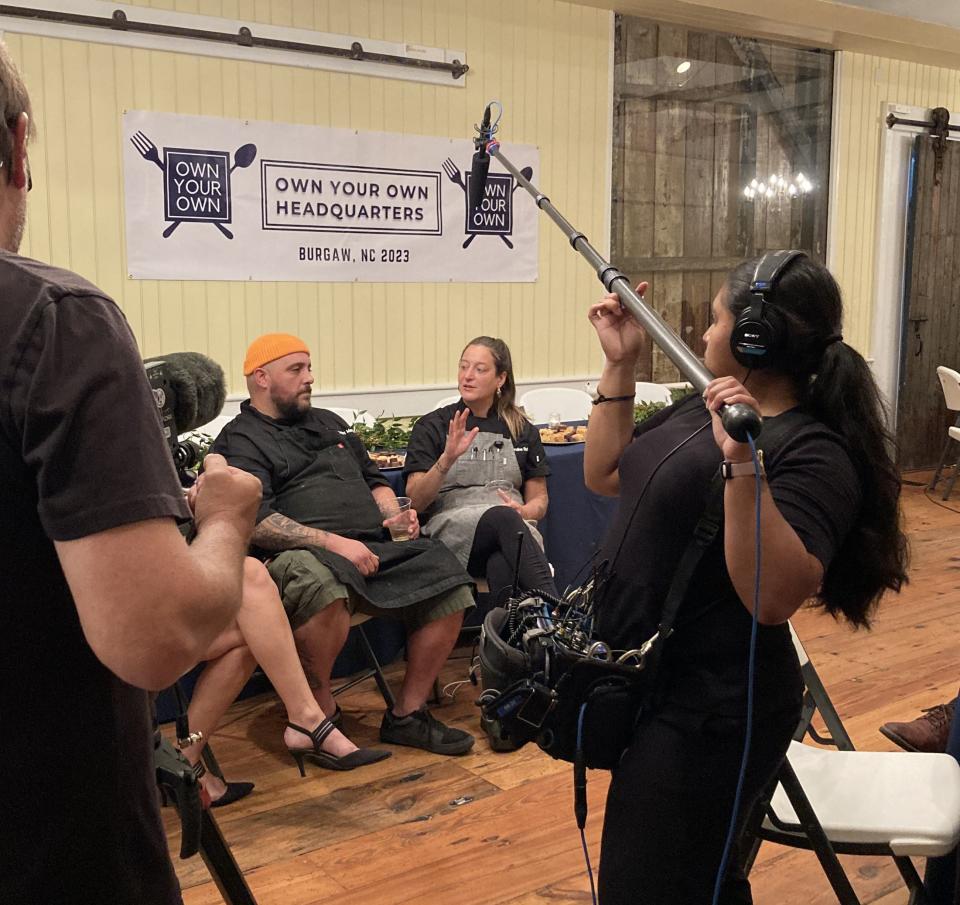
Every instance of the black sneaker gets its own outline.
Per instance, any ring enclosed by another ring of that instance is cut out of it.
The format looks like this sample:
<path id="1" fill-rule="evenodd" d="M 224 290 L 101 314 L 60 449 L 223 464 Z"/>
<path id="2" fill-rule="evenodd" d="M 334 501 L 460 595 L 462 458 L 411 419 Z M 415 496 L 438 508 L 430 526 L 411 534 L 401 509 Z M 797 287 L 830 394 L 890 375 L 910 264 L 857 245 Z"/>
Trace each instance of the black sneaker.
<path id="1" fill-rule="evenodd" d="M 473 736 L 465 731 L 449 727 L 438 720 L 424 707 L 402 718 L 395 716 L 390 709 L 386 711 L 380 729 L 380 738 L 382 742 L 419 748 L 438 754 L 449 755 L 461 755 L 466 753 L 473 747 L 475 740 Z"/>

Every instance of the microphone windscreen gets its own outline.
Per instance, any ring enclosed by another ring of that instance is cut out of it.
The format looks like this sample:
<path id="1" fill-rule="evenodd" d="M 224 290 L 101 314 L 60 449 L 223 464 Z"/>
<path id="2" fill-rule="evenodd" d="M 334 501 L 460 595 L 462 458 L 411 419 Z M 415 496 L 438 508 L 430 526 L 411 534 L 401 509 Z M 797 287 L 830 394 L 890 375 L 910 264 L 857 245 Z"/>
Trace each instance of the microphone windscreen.
<path id="1" fill-rule="evenodd" d="M 221 413 L 226 399 L 226 385 L 224 372 L 220 365 L 205 355 L 194 352 L 177 352 L 148 359 L 144 362 L 161 361 L 166 364 L 166 376 L 173 391 L 174 417 L 178 433 L 187 433 L 211 421 Z"/>
<path id="2" fill-rule="evenodd" d="M 473 157 L 471 172 L 469 182 L 469 204 L 471 214 L 478 209 L 484 196 L 490 162 L 490 155 L 484 152 L 477 151 Z"/>

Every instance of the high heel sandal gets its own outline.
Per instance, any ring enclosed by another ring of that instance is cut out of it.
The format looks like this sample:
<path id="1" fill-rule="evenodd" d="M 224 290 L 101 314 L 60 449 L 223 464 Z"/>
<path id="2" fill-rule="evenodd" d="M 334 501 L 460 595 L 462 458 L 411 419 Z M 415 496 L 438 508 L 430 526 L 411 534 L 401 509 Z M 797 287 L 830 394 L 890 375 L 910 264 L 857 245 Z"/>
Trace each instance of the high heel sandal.
<path id="1" fill-rule="evenodd" d="M 316 728 L 311 731 L 288 721 L 287 727 L 307 736 L 312 741 L 313 749 L 287 749 L 296 762 L 302 778 L 306 776 L 304 765 L 304 759 L 327 769 L 346 771 L 380 761 L 392 755 L 392 751 L 368 748 L 359 748 L 349 754 L 338 757 L 321 749 L 322 744 L 336 727 L 329 719 L 324 718 Z"/>
<path id="2" fill-rule="evenodd" d="M 210 808 L 225 807 L 249 795 L 255 787 L 255 783 L 242 781 L 230 782 L 223 780 L 226 785 L 226 790 L 219 798 L 210 802 Z M 198 781 L 208 772 L 201 760 L 191 768 Z"/>

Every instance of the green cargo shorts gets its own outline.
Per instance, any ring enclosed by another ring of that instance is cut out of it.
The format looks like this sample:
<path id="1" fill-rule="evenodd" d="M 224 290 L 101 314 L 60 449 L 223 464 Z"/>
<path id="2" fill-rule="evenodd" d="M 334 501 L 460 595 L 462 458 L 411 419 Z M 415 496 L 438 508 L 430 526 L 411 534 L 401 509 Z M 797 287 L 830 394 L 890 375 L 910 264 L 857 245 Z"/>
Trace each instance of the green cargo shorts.
<path id="1" fill-rule="evenodd" d="M 305 624 L 319 612 L 337 600 L 345 600 L 349 614 L 361 613 L 374 617 L 384 616 L 404 621 L 408 631 L 413 631 L 433 621 L 458 612 L 465 611 L 474 606 L 473 596 L 468 585 L 459 586 L 406 607 L 393 609 L 377 607 L 340 582 L 328 567 L 307 550 L 291 550 L 280 553 L 267 563 L 267 569 L 276 584 L 291 627 L 295 630 Z"/>

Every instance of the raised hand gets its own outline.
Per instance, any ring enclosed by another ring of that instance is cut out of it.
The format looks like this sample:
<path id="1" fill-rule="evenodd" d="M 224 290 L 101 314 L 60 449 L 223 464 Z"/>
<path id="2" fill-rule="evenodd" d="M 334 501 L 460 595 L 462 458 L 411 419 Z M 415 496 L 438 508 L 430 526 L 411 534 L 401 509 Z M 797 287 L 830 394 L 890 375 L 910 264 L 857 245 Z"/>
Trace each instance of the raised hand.
<path id="1" fill-rule="evenodd" d="M 602 349 L 608 361 L 613 363 L 628 362 L 639 356 L 645 337 L 645 332 L 628 311 L 621 306 L 620 299 L 616 293 L 608 293 L 604 298 L 590 307 L 588 316 L 598 335 Z M 641 282 L 637 287 L 637 293 L 642 296 L 648 287 L 648 282 Z"/>
<path id="2" fill-rule="evenodd" d="M 471 411 L 466 407 L 464 410 L 455 414 L 448 425 L 448 432 L 444 450 L 440 458 L 444 471 L 448 470 L 467 451 L 479 432 L 478 426 L 466 432 L 466 424 Z"/>
<path id="3" fill-rule="evenodd" d="M 728 435 L 718 414 L 719 409 L 725 405 L 743 403 L 757 411 L 761 410 L 759 403 L 737 379 L 728 376 L 716 378 L 707 385 L 703 395 L 707 409 L 711 412 L 714 437 L 726 460 L 734 462 L 746 462 L 752 459 L 749 444 L 736 441 Z"/>

